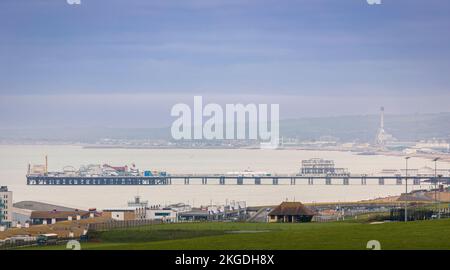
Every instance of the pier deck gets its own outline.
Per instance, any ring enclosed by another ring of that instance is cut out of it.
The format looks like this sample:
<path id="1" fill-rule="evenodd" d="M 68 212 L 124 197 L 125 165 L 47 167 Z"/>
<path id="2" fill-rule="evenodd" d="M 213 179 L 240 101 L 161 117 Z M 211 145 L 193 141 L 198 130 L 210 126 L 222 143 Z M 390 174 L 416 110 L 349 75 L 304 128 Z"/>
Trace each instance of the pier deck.
<path id="1" fill-rule="evenodd" d="M 198 175 L 186 174 L 184 175 L 176 175 L 145 177 L 141 176 L 131 176 L 109 177 L 105 176 L 95 177 L 84 177 L 80 176 L 68 177 L 60 176 L 56 177 L 48 176 L 27 176 L 27 185 L 62 186 L 76 186 L 133 185 L 177 185 L 175 184 L 188 185 L 192 184 L 203 185 L 302 185 L 398 185 L 404 185 L 407 178 L 409 185 L 414 185 L 442 183 L 450 183 L 450 177 L 442 177 L 436 178 L 432 177 L 404 176 L 310 176 L 288 175 L 252 176 L 235 176 L 212 174 Z"/>

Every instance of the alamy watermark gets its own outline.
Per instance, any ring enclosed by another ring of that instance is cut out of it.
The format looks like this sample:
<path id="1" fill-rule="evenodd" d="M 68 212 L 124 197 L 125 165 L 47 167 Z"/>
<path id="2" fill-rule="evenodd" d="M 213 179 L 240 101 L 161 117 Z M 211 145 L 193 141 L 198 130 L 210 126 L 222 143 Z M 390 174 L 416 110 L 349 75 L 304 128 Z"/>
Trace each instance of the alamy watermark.
<path id="1" fill-rule="evenodd" d="M 382 4 L 382 0 L 366 0 L 369 5 L 378 5 Z"/>
<path id="2" fill-rule="evenodd" d="M 366 0 L 366 2 L 370 5 L 375 5 L 375 4 L 377 5 L 382 4 L 382 0 Z M 81 4 L 81 0 L 66 0 L 67 4 L 72 5 L 79 5 Z"/>
<path id="3" fill-rule="evenodd" d="M 79 241 L 75 240 L 71 240 L 69 241 L 68 241 L 66 245 L 66 249 L 73 250 L 81 250 L 81 245 Z"/>
<path id="4" fill-rule="evenodd" d="M 190 105 L 180 103 L 176 104 L 172 107 L 171 116 L 178 117 L 172 124 L 171 131 L 172 138 L 176 140 L 224 140 L 222 139 L 231 140 L 257 140 L 262 141 L 259 147 L 263 148 L 276 149 L 279 144 L 279 104 L 270 104 L 270 112 L 268 104 L 257 104 L 251 103 L 246 105 L 240 104 L 225 104 L 225 112 L 220 104 L 210 103 L 204 106 L 202 96 L 194 96 L 194 103 L 193 114 Z M 268 115 L 270 113 L 270 121 Z"/>
<path id="5" fill-rule="evenodd" d="M 381 243 L 377 240 L 371 240 L 367 242 L 366 247 L 367 249 L 376 250 L 381 250 Z"/>
<path id="6" fill-rule="evenodd" d="M 72 5 L 81 5 L 81 0 L 66 0 L 67 4 Z"/>

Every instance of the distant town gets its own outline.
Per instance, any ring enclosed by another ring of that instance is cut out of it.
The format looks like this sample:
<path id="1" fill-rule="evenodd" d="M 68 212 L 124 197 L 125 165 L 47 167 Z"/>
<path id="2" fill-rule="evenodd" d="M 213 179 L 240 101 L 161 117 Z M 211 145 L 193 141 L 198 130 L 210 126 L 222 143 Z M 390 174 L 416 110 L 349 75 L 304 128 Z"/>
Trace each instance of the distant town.
<path id="1" fill-rule="evenodd" d="M 365 115 L 307 118 L 280 121 L 280 148 L 294 149 L 329 150 L 364 152 L 391 151 L 396 153 L 419 154 L 450 154 L 450 136 L 448 132 L 448 123 L 450 123 L 450 113 L 405 115 L 384 115 L 386 108 L 382 107 L 379 115 Z M 64 128 L 1 128 L 0 144 L 59 144 L 80 145 L 87 148 L 191 148 L 199 149 L 204 148 L 232 149 L 239 148 L 259 148 L 260 141 L 256 140 L 173 140 L 170 136 L 170 130 L 166 128 L 76 128 L 72 127 Z"/>

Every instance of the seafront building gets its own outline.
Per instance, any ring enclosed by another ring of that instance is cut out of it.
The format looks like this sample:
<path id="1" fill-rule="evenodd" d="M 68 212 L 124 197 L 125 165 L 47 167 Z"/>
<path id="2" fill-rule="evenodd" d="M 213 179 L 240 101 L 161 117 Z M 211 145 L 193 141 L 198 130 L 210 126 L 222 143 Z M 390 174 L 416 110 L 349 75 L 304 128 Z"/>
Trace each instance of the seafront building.
<path id="1" fill-rule="evenodd" d="M 7 186 L 1 186 L 0 189 L 0 227 L 6 228 L 11 227 L 12 221 L 12 206 L 13 208 L 12 201 L 13 201 L 12 194 L 13 196 L 12 191 L 9 191 Z"/>
<path id="2" fill-rule="evenodd" d="M 313 211 L 301 203 L 299 202 L 282 202 L 279 206 L 275 207 L 268 215 L 268 222 L 273 223 L 297 223 L 310 222 L 315 214 Z"/>
<path id="3" fill-rule="evenodd" d="M 30 218 L 32 225 L 38 225 L 42 224 L 44 225 L 51 224 L 55 224 L 56 222 L 67 221 L 72 221 L 86 219 L 95 217 L 95 213 L 93 212 L 79 210 L 73 211 L 60 211 L 54 210 L 52 211 L 33 211 Z"/>
<path id="4" fill-rule="evenodd" d="M 349 174 L 346 168 L 336 168 L 333 160 L 327 160 L 319 158 L 311 158 L 313 159 L 303 160 L 302 163 L 300 171 L 300 175 L 311 175 L 309 176 L 316 175 L 347 175 Z"/>

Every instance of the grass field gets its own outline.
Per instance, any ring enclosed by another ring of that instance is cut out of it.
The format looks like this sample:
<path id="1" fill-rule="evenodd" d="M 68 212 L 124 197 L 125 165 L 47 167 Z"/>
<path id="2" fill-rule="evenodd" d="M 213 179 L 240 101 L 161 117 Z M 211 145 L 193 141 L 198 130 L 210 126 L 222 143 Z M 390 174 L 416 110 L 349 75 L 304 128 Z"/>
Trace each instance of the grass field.
<path id="1" fill-rule="evenodd" d="M 192 223 L 156 225 L 125 229 L 121 229 L 98 233 L 89 243 L 82 243 L 82 249 L 128 249 L 189 250 L 201 249 L 224 250 L 230 249 L 245 250 L 295 249 L 312 250 L 359 250 L 365 250 L 368 240 L 378 240 L 381 244 L 381 249 L 450 249 L 450 219 L 444 220 L 418 221 L 405 223 L 397 222 L 378 224 L 355 222 L 312 223 L 296 224 L 223 223 Z M 37 249 L 64 249 L 64 246 L 37 247 Z"/>

